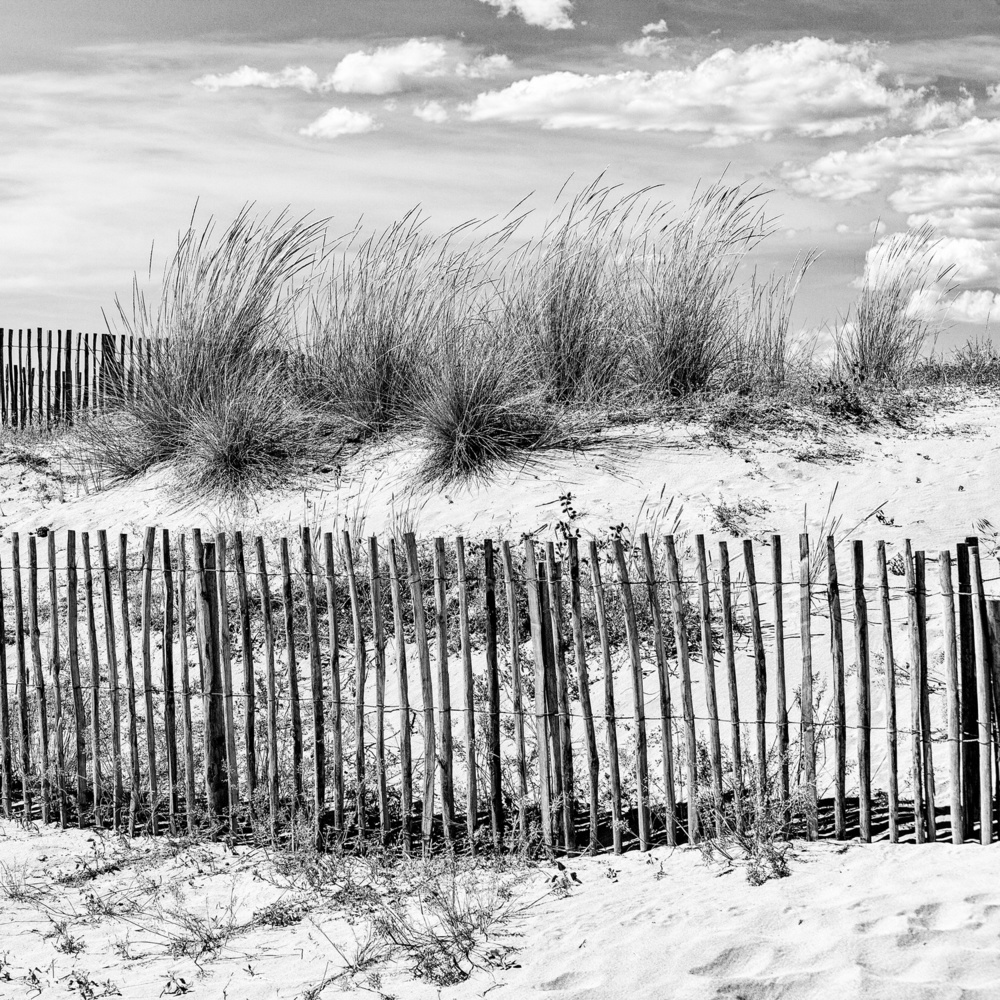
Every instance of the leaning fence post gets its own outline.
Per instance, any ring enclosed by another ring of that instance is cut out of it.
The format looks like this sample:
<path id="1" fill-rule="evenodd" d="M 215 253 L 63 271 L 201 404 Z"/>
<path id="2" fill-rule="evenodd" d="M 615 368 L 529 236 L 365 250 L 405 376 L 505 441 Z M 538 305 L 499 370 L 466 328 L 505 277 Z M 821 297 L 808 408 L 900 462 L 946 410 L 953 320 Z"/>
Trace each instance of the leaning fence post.
<path id="1" fill-rule="evenodd" d="M 972 589 L 972 612 L 975 638 L 979 731 L 979 773 L 980 839 L 983 846 L 992 843 L 992 806 L 991 696 L 988 651 L 987 624 L 982 613 L 983 595 L 983 585 L 978 547 L 970 547 L 969 552 Z"/>
<path id="2" fill-rule="evenodd" d="M 950 819 L 953 844 L 962 844 L 964 839 L 962 807 L 960 720 L 958 661 L 955 620 L 955 606 L 953 592 L 951 554 L 949 550 L 939 552 L 939 570 L 942 604 L 947 712 L 948 747 L 949 752 Z"/>
<path id="3" fill-rule="evenodd" d="M 877 560 L 881 606 L 883 649 L 885 665 L 885 685 L 887 760 L 889 775 L 888 805 L 889 837 L 891 843 L 898 843 L 899 835 L 898 747 L 897 740 L 896 672 L 895 668 L 888 573 L 885 542 L 880 540 L 877 544 Z"/>

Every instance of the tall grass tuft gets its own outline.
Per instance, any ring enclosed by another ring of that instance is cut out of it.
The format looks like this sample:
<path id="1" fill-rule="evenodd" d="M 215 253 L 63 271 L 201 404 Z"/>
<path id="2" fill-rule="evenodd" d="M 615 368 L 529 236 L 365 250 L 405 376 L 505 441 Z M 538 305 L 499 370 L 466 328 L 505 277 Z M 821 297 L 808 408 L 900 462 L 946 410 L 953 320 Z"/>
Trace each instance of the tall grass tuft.
<path id="1" fill-rule="evenodd" d="M 309 421 L 297 399 L 288 351 L 297 302 L 322 261 L 323 222 L 291 221 L 284 213 L 271 221 L 244 208 L 216 242 L 211 220 L 200 232 L 192 226 L 183 234 L 165 272 L 159 302 L 152 308 L 134 280 L 131 316 L 118 300 L 118 316 L 126 334 L 154 344 L 152 355 L 134 374 L 134 386 L 123 382 L 112 398 L 111 412 L 83 426 L 82 440 L 92 466 L 113 480 L 131 478 L 156 464 L 182 458 L 193 484 L 240 490 L 250 486 L 263 471 L 273 481 L 282 467 L 304 458 L 315 438 L 302 432 Z"/>
<path id="2" fill-rule="evenodd" d="M 347 240 L 334 273 L 313 304 L 306 353 L 304 384 L 309 397 L 347 434 L 362 438 L 413 422 L 416 407 L 427 391 L 437 339 L 465 323 L 483 275 L 481 256 L 491 248 L 491 238 L 456 246 L 475 225 L 462 226 L 440 237 L 424 234 L 424 220 L 415 208 L 383 231 L 366 236 L 358 229 Z"/>
<path id="3" fill-rule="evenodd" d="M 547 223 L 540 238 L 527 243 L 508 263 L 503 323 L 524 345 L 524 352 L 533 360 L 534 376 L 550 401 L 559 404 L 585 404 L 620 396 L 630 386 L 623 332 L 623 278 L 636 241 L 635 230 L 655 228 L 668 207 L 659 201 L 643 202 L 650 188 L 623 196 L 600 176 L 585 187 Z"/>
<path id="4" fill-rule="evenodd" d="M 772 230 L 760 203 L 766 192 L 718 182 L 697 193 L 680 219 L 672 221 L 663 239 L 652 239 L 636 261 L 629 289 L 631 301 L 630 338 L 636 372 L 642 373 L 643 386 L 654 398 L 672 397 L 699 390 L 723 380 L 732 367 L 736 349 L 736 329 L 739 316 L 739 291 L 736 281 L 737 269 L 745 257 Z"/>
<path id="5" fill-rule="evenodd" d="M 531 365 L 524 344 L 493 332 L 474 331 L 441 346 L 436 357 L 436 374 L 419 408 L 420 429 L 429 449 L 423 475 L 428 482 L 473 479 L 485 476 L 512 459 L 552 443 L 556 436 L 555 424 L 541 388 L 530 380 Z"/>
<path id="6" fill-rule="evenodd" d="M 941 286 L 948 280 L 953 268 L 936 265 L 935 258 L 939 242 L 929 224 L 889 238 L 870 250 L 860 291 L 852 313 L 836 332 L 836 364 L 842 377 L 858 382 L 895 382 L 913 370 L 935 325 L 920 314 L 921 303 L 939 299 Z"/>

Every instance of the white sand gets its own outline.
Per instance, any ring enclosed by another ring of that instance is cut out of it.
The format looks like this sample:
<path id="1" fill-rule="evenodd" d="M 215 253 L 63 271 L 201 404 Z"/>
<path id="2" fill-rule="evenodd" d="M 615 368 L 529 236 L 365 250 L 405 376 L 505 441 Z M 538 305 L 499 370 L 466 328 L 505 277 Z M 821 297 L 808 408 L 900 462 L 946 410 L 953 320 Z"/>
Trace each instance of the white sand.
<path id="1" fill-rule="evenodd" d="M 752 887 L 742 867 L 706 862 L 696 849 L 569 861 L 566 873 L 544 863 L 517 875 L 509 923 L 481 947 L 480 956 L 501 945 L 516 948 L 495 965 L 478 969 L 463 983 L 441 987 L 413 978 L 412 963 L 398 957 L 345 977 L 343 953 L 350 958 L 368 938 L 368 920 L 349 904 L 327 903 L 288 927 L 257 927 L 233 933 L 218 953 L 195 960 L 170 954 L 182 935 L 178 914 L 187 912 L 210 922 L 246 921 L 271 902 L 296 898 L 262 851 L 233 853 L 221 845 L 201 845 L 165 858 L 163 841 L 138 840 L 119 859 L 122 866 L 75 887 L 53 886 L 52 877 L 95 864 L 94 835 L 78 831 L 26 832 L 10 823 L 0 825 L 0 876 L 5 887 L 13 876 L 49 889 L 37 901 L 4 901 L 0 945 L 0 997 L 73 997 L 72 977 L 82 973 L 95 984 L 112 981 L 126 998 L 156 997 L 172 982 L 190 984 L 190 996 L 236 1000 L 306 997 L 311 986 L 330 980 L 317 997 L 353 992 L 359 996 L 454 1000 L 486 996 L 571 1000 L 743 998 L 747 999 L 993 1000 L 1000 980 L 1000 848 L 923 846 L 792 844 L 790 877 Z M 87 915 L 85 893 L 111 902 L 136 899 L 140 909 L 127 917 Z M 58 950 L 52 921 L 67 920 L 67 932 L 84 943 L 77 956 Z M 98 847 L 105 862 L 119 849 L 110 840 Z M 486 886 L 494 877 L 484 868 L 478 881 Z"/>
<path id="2" fill-rule="evenodd" d="M 1000 402 L 974 397 L 922 421 L 919 429 L 905 432 L 888 426 L 861 432 L 840 425 L 794 436 L 770 435 L 730 451 L 711 442 L 698 425 L 612 429 L 592 449 L 543 455 L 535 464 L 502 473 L 487 485 L 423 490 L 413 484 L 420 457 L 417 447 L 369 448 L 345 463 L 339 474 L 314 475 L 293 490 L 263 498 L 243 512 L 181 499 L 169 471 L 156 471 L 129 485 L 91 493 L 66 458 L 53 455 L 50 468 L 38 471 L 10 461 L 0 466 L 0 529 L 29 531 L 43 525 L 53 528 L 137 530 L 151 523 L 165 527 L 242 528 L 271 536 L 293 530 L 304 521 L 329 528 L 363 520 L 365 531 L 378 532 L 392 522 L 413 524 L 420 535 L 461 532 L 477 536 L 503 531 L 516 540 L 526 530 L 548 537 L 560 514 L 559 496 L 570 491 L 582 530 L 599 532 L 616 523 L 650 525 L 660 513 L 659 530 L 667 529 L 682 506 L 681 527 L 724 537 L 712 507 L 720 502 L 757 504 L 758 513 L 748 516 L 745 530 L 757 538 L 778 530 L 791 544 L 807 521 L 810 531 L 818 530 L 832 498 L 831 519 L 844 535 L 881 505 L 888 525 L 869 517 L 854 537 L 884 538 L 893 544 L 912 537 L 915 547 L 935 551 L 975 533 L 990 537 L 975 524 L 983 516 L 1000 524 L 995 508 L 1000 472 Z"/>

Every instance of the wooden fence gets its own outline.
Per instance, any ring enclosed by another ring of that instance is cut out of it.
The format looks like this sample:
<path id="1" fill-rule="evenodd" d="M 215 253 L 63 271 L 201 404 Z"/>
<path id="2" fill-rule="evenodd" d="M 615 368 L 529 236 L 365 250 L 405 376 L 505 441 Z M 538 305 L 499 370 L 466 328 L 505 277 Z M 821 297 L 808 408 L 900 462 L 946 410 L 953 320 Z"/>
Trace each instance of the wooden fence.
<path id="1" fill-rule="evenodd" d="M 62 422 L 69 422 L 82 413 L 96 412 L 134 387 L 136 375 L 148 364 L 153 350 L 152 341 L 120 335 L 74 332 L 70 330 L 0 329 L 0 424 L 19 427 L 48 426 Z"/>
<path id="2" fill-rule="evenodd" d="M 147 528 L 134 557 L 129 537 L 70 532 L 11 537 L 0 555 L 0 726 L 3 813 L 50 822 L 106 825 L 138 832 L 211 830 L 221 834 L 392 842 L 469 848 L 537 843 L 551 851 L 650 848 L 774 821 L 787 835 L 990 842 L 995 836 L 1000 688 L 1000 601 L 989 599 L 976 539 L 932 556 L 906 546 L 891 558 L 880 541 L 871 559 L 861 543 L 802 537 L 787 563 L 780 536 L 734 547 L 669 536 L 517 543 L 359 538 L 302 528 L 295 538 L 183 535 Z"/>

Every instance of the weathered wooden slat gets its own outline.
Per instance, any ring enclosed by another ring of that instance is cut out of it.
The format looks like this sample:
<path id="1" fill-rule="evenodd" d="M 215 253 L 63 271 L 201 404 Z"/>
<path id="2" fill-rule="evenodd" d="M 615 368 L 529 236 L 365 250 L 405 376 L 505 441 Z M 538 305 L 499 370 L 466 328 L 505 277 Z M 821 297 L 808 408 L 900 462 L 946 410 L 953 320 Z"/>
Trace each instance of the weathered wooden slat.
<path id="1" fill-rule="evenodd" d="M 153 694 L 151 640 L 152 589 L 156 531 L 154 527 L 146 527 L 141 568 L 141 649 L 145 711 L 145 721 L 150 792 L 150 823 L 154 836 L 158 830 L 158 815 L 159 795 L 156 753 L 155 722 Z"/>
<path id="2" fill-rule="evenodd" d="M 28 538 L 29 561 L 29 641 L 33 670 L 39 731 L 40 797 L 43 823 L 49 823 L 51 800 L 51 772 L 47 697 L 40 644 L 38 589 L 39 568 L 38 564 L 36 536 L 32 534 Z"/>
<path id="3" fill-rule="evenodd" d="M 520 647 L 520 621 L 516 595 L 516 583 L 512 552 L 509 542 L 503 541 L 501 548 L 504 570 L 505 596 L 508 618 L 508 641 L 512 678 L 512 704 L 514 725 L 515 758 L 518 798 L 518 835 L 522 844 L 527 843 L 527 804 L 528 790 L 524 724 L 524 710 Z"/>
<path id="4" fill-rule="evenodd" d="M 369 540 L 369 582 L 373 632 L 373 652 L 375 664 L 376 711 L 375 728 L 376 788 L 378 802 L 380 837 L 383 844 L 387 843 L 389 834 L 389 807 L 386 768 L 385 729 L 386 644 L 382 605 L 382 581 L 378 538 L 372 535 Z"/>
<path id="5" fill-rule="evenodd" d="M 340 650 L 337 585 L 335 571 L 334 543 L 332 533 L 327 531 L 324 535 L 324 570 L 327 605 L 328 643 L 330 667 L 332 714 L 333 786 L 333 815 L 335 833 L 340 834 L 344 828 L 344 800 L 343 721 L 343 709 L 341 685 Z"/>
<path id="6" fill-rule="evenodd" d="M 504 824 L 502 789 L 499 674 L 497 631 L 498 631 L 494 548 L 493 539 L 486 538 L 483 543 L 484 570 L 487 688 L 488 706 L 487 754 L 487 767 L 489 778 L 490 819 L 492 840 L 495 849 L 499 849 L 502 843 Z"/>
<path id="7" fill-rule="evenodd" d="M 466 759 L 466 812 L 467 834 L 470 851 L 474 857 L 477 849 L 476 838 L 478 814 L 478 781 L 476 759 L 474 679 L 473 675 L 468 602 L 468 586 L 464 538 L 458 535 L 455 540 L 459 602 L 460 636 L 463 678 L 464 714 L 465 719 L 464 734 L 464 747 Z"/>
<path id="8" fill-rule="evenodd" d="M 280 799 L 277 735 L 277 721 L 278 715 L 275 661 L 275 637 L 266 557 L 263 538 L 258 534 L 254 540 L 257 570 L 257 577 L 261 600 L 261 608 L 264 636 L 264 654 L 267 726 L 267 768 L 269 825 L 272 844 L 276 844 L 278 839 L 278 815 Z"/>
<path id="9" fill-rule="evenodd" d="M 453 754 L 452 719 L 450 693 L 450 678 L 448 662 L 447 601 L 445 541 L 441 536 L 434 539 L 434 585 L 436 648 L 437 654 L 439 707 L 438 730 L 440 749 L 439 762 L 441 777 L 442 825 L 446 843 L 452 844 L 454 832 Z"/>
<path id="10" fill-rule="evenodd" d="M 302 804 L 303 794 L 303 753 L 298 671 L 296 653 L 294 627 L 294 604 L 288 540 L 284 535 L 280 540 L 279 546 L 282 581 L 282 601 L 286 647 L 286 667 L 288 675 L 289 701 L 292 735 L 293 775 L 293 811 L 297 811 Z"/>
<path id="11" fill-rule="evenodd" d="M 832 666 L 834 722 L 834 810 L 835 838 L 846 839 L 846 719 L 845 664 L 841 601 L 835 550 L 835 542 L 832 535 L 826 538 L 828 582 L 827 593 L 830 621 L 830 637 Z"/>
<path id="12" fill-rule="evenodd" d="M 322 822 L 325 808 L 326 784 L 325 723 L 323 679 L 320 652 L 320 642 L 313 563 L 312 535 L 309 526 L 303 526 L 300 535 L 301 555 L 305 597 L 308 638 L 311 691 L 311 709 L 313 725 L 313 818 L 316 849 L 322 848 L 323 838 Z"/>
<path id="13" fill-rule="evenodd" d="M 403 626 L 402 580 L 396 549 L 396 540 L 390 537 L 388 543 L 389 575 L 394 627 L 394 644 L 396 663 L 399 705 L 400 751 L 401 840 L 404 853 L 409 854 L 412 848 L 412 829 L 413 809 L 411 724 L 405 636 Z"/>
<path id="14" fill-rule="evenodd" d="M 961 844 L 964 840 L 964 826 L 962 812 L 961 738 L 961 710 L 959 692 L 959 670 L 951 555 L 950 550 L 942 550 L 939 554 L 939 576 L 942 604 L 945 679 L 946 683 L 950 817 L 952 844 Z"/>

